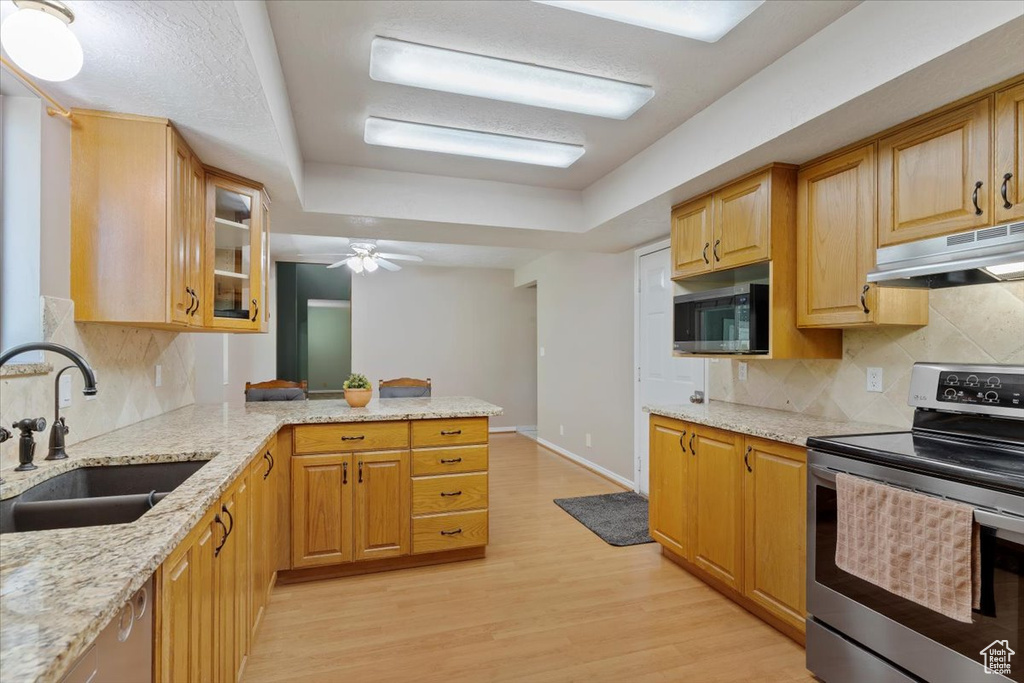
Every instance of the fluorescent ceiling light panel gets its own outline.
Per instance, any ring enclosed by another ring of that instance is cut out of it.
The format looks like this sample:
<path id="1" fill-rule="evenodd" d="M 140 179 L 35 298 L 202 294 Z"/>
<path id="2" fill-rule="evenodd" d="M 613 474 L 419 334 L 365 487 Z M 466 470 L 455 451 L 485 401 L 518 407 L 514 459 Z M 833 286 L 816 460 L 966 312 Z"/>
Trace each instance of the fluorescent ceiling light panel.
<path id="1" fill-rule="evenodd" d="M 370 77 L 378 81 L 616 119 L 627 119 L 655 95 L 652 87 L 551 68 L 380 37 L 375 37 L 371 46 Z"/>
<path id="2" fill-rule="evenodd" d="M 476 157 L 563 168 L 570 166 L 585 153 L 584 146 L 416 123 L 372 117 L 366 119 L 364 131 L 364 140 L 367 144 Z"/>
<path id="3" fill-rule="evenodd" d="M 537 2 L 629 24 L 711 43 L 716 42 L 734 28 L 762 4 L 764 0 L 583 0 L 534 0 Z"/>

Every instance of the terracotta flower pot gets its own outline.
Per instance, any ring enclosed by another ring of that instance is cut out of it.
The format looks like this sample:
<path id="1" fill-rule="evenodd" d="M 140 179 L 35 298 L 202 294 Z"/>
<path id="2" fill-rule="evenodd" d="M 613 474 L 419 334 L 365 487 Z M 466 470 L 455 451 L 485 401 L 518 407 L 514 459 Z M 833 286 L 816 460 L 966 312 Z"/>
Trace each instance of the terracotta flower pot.
<path id="1" fill-rule="evenodd" d="M 364 389 L 345 389 L 345 398 L 351 407 L 365 407 L 370 401 L 372 397 L 372 389 L 368 388 Z"/>

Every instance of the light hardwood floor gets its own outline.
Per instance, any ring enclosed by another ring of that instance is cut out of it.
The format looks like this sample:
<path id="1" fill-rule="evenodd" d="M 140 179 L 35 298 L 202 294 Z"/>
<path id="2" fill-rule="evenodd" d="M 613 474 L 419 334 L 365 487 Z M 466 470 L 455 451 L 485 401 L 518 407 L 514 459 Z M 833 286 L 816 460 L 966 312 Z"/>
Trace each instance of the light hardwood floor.
<path id="1" fill-rule="evenodd" d="M 475 683 L 485 681 L 583 681 L 593 683 L 635 681 L 813 681 L 805 669 L 803 649 L 661 556 L 657 543 L 618 549 L 608 545 L 552 503 L 553 499 L 622 490 L 615 485 L 550 452 L 523 436 L 496 434 L 490 440 L 490 544 L 483 560 L 276 587 L 244 674 L 246 683 L 289 681 L 354 682 L 436 681 Z"/>

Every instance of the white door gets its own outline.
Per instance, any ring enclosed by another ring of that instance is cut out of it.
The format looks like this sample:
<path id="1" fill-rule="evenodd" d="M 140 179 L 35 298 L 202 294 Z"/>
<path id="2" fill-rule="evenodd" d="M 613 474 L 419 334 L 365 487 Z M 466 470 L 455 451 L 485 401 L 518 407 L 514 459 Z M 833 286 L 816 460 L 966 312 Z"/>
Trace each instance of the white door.
<path id="1" fill-rule="evenodd" d="M 640 493 L 647 495 L 649 487 L 649 414 L 642 412 L 643 405 L 688 403 L 695 390 L 705 391 L 704 363 L 703 359 L 677 358 L 672 355 L 673 335 L 673 283 L 671 279 L 670 249 L 666 248 L 655 252 L 642 255 L 639 260 L 639 359 L 636 416 L 637 453 L 636 484 Z"/>

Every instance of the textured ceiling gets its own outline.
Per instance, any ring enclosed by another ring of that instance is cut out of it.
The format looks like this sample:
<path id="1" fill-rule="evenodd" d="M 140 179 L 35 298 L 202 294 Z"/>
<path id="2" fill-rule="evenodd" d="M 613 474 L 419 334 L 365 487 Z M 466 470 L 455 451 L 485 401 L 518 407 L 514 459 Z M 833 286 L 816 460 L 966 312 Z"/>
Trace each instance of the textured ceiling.
<path id="1" fill-rule="evenodd" d="M 583 189 L 858 4 L 852 1 L 814 2 L 779 0 L 766 3 L 718 43 L 708 44 L 530 2 L 441 1 L 437 2 L 271 2 L 267 4 L 305 161 L 493 180 L 566 189 Z M 375 34 L 650 85 L 656 89 L 655 98 L 624 122 L 371 81 L 368 74 L 370 43 Z M 546 169 L 525 165 L 371 146 L 363 143 L 363 122 L 370 115 L 586 145 L 586 154 L 569 169 Z"/>
<path id="2" fill-rule="evenodd" d="M 381 252 L 400 253 L 419 256 L 424 259 L 422 263 L 410 262 L 400 262 L 401 267 L 450 266 L 513 269 L 526 264 L 544 254 L 541 250 L 506 247 L 495 247 L 388 240 L 377 240 L 378 247 Z M 271 253 L 275 260 L 329 263 L 340 259 L 321 257 L 303 257 L 299 254 L 330 254 L 347 253 L 350 239 L 339 237 L 327 237 L 303 235 L 273 234 L 271 238 Z"/>

